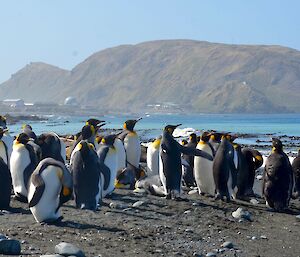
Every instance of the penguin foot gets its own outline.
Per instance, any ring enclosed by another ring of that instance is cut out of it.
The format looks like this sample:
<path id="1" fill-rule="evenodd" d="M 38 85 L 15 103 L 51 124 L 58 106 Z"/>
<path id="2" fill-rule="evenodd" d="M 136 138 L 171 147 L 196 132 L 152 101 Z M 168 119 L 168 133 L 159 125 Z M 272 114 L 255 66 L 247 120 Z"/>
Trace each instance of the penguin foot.
<path id="1" fill-rule="evenodd" d="M 171 193 L 169 193 L 165 196 L 165 200 L 166 199 L 170 200 L 171 198 Z"/>
<path id="2" fill-rule="evenodd" d="M 14 197 L 14 199 L 20 202 L 24 203 L 28 203 L 28 201 L 27 197 L 23 196 L 22 194 L 16 193 Z"/>

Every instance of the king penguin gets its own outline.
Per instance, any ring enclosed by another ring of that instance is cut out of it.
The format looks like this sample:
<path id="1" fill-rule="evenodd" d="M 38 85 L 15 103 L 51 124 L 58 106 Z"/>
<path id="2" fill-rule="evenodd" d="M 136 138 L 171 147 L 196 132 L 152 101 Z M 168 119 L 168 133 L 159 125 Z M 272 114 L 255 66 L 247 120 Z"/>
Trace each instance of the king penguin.
<path id="1" fill-rule="evenodd" d="M 102 191 L 102 197 L 105 197 L 113 192 L 115 188 L 115 182 L 117 174 L 118 156 L 117 150 L 114 146 L 114 142 L 116 137 L 116 135 L 107 135 L 102 139 L 101 143 L 97 152 L 100 162 L 100 166 L 101 172 L 103 175 L 104 180 L 102 183 L 103 190 Z"/>
<path id="2" fill-rule="evenodd" d="M 190 155 L 183 154 L 182 157 L 182 159 L 189 165 L 183 165 L 183 172 L 182 176 L 184 184 L 188 187 L 191 187 L 196 185 L 194 174 L 194 156 Z M 197 136 L 195 133 L 191 133 L 189 137 L 189 139 L 188 143 L 184 145 L 184 146 L 195 149 L 197 146 Z"/>
<path id="3" fill-rule="evenodd" d="M 12 153 L 13 145 L 14 138 L 10 135 L 9 130 L 7 126 L 7 122 L 5 117 L 0 115 L 0 127 L 1 127 L 5 130 L 2 137 L 2 141 L 5 145 L 7 150 L 8 158 L 8 167 L 10 167 L 10 160 L 9 162 Z"/>
<path id="4" fill-rule="evenodd" d="M 0 126 L 0 179 L 0 210 L 6 209 L 5 210 L 9 209 L 10 203 L 11 190 L 12 186 L 11 175 L 8 166 L 8 157 L 7 148 L 5 144 L 4 144 L 2 140 L 3 134 L 4 134 L 6 129 L 1 128 Z"/>
<path id="5" fill-rule="evenodd" d="M 299 150 L 296 158 L 293 160 L 292 165 L 293 172 L 295 181 L 294 182 L 294 196 L 295 198 L 299 198 L 300 196 L 300 150 Z"/>
<path id="6" fill-rule="evenodd" d="M 230 141 L 230 136 L 226 135 L 222 135 L 221 142 L 214 158 L 213 165 L 213 175 L 216 187 L 216 199 L 226 200 L 228 203 L 231 199 L 231 197 L 235 198 L 235 194 L 237 176 L 237 172 L 234 161 L 234 150 L 232 145 Z"/>
<path id="7" fill-rule="evenodd" d="M 238 153 L 239 157 L 239 161 L 237 177 L 237 187 L 238 189 L 237 194 L 237 198 L 241 198 L 242 199 L 245 197 L 254 197 L 255 195 L 253 191 L 253 187 L 255 178 L 255 173 L 258 168 L 262 166 L 263 162 L 263 160 L 262 156 L 259 152 L 259 151 L 249 148 L 241 148 L 240 146 L 236 146 L 239 148 Z"/>
<path id="8" fill-rule="evenodd" d="M 263 178 L 263 195 L 266 201 L 266 205 L 276 211 L 285 211 L 288 207 L 291 196 L 293 183 L 293 176 L 292 167 L 289 160 L 288 156 L 284 153 L 283 148 L 282 142 L 276 138 L 272 138 L 272 153 L 268 157 L 266 161 L 265 166 Z"/>
<path id="9" fill-rule="evenodd" d="M 72 178 L 70 173 L 62 162 L 56 160 L 52 158 L 44 158 L 39 164 L 31 176 L 29 185 L 28 196 L 29 207 L 36 221 L 40 223 L 53 223 L 62 219 L 60 211 L 60 206 L 64 203 L 71 199 L 72 193 Z"/>
<path id="10" fill-rule="evenodd" d="M 82 141 L 78 143 L 76 147 L 78 149 L 72 156 L 70 162 L 70 168 L 73 179 L 75 202 L 77 208 L 93 210 L 95 211 L 97 209 L 99 201 L 102 199 L 102 182 L 100 170 L 100 163 L 97 155 L 92 144 L 87 142 L 86 140 L 82 140 Z"/>
<path id="11" fill-rule="evenodd" d="M 213 162 L 203 158 L 195 156 L 194 161 L 194 173 L 196 182 L 198 189 L 199 194 L 206 194 L 210 196 L 215 196 L 215 184 L 213 174 Z M 207 153 L 212 156 L 214 155 L 214 149 L 210 143 L 209 141 L 210 139 L 210 134 L 207 132 L 203 132 L 203 134 L 201 135 L 199 143 L 197 145 L 197 149 Z"/>
<path id="12" fill-rule="evenodd" d="M 164 129 L 162 137 L 160 155 L 161 160 L 160 162 L 159 173 L 160 177 L 165 193 L 167 199 L 180 199 L 181 187 L 182 171 L 181 154 L 184 154 L 200 156 L 209 160 L 213 160 L 212 156 L 198 149 L 191 148 L 183 146 L 175 140 L 172 135 L 174 131 L 180 124 L 176 125 L 167 125 Z"/>
<path id="13" fill-rule="evenodd" d="M 28 187 L 28 183 L 31 175 L 38 164 L 38 159 L 34 151 L 32 146 L 28 144 L 29 139 L 28 135 L 22 133 L 17 136 L 14 142 L 13 147 L 13 151 L 10 160 L 10 168 L 14 192 L 16 199 L 23 202 L 27 202 Z"/>
<path id="14" fill-rule="evenodd" d="M 160 136 L 157 138 L 148 146 L 147 151 L 147 160 L 148 176 L 158 175 L 159 173 L 159 150 L 161 142 L 161 136 Z"/>
<path id="15" fill-rule="evenodd" d="M 128 120 L 124 123 L 123 127 L 123 131 L 118 136 L 118 138 L 122 140 L 123 142 L 126 154 L 126 170 L 123 170 L 123 171 L 118 177 L 119 180 L 119 176 L 123 176 L 128 173 L 132 173 L 133 175 L 134 176 L 129 176 L 125 175 L 128 177 L 134 177 L 133 181 L 130 181 L 131 187 L 135 188 L 134 187 L 135 179 L 139 179 L 141 176 L 141 171 L 139 165 L 141 153 L 141 143 L 139 138 L 134 128 L 137 122 L 143 118 L 138 118 L 140 119 L 132 120 Z"/>

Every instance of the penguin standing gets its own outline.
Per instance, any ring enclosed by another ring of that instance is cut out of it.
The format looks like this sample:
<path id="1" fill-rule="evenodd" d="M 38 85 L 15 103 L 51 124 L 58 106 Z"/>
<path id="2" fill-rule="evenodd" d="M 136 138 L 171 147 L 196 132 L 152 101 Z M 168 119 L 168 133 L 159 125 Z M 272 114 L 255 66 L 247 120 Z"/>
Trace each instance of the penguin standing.
<path id="1" fill-rule="evenodd" d="M 234 162 L 234 149 L 227 136 L 223 135 L 221 139 L 221 142 L 214 158 L 213 165 L 213 175 L 215 183 L 216 189 L 216 199 L 226 200 L 228 203 L 231 199 L 231 197 L 235 197 L 234 193 L 236 186 L 236 182 L 237 178 L 236 169 Z"/>
<path id="2" fill-rule="evenodd" d="M 282 142 L 276 138 L 272 138 L 272 152 L 270 156 L 269 155 L 266 161 L 263 178 L 263 195 L 266 201 L 266 205 L 276 211 L 283 211 L 288 208 L 291 196 L 293 183 L 293 174 L 292 167 L 289 160 L 288 156 L 284 153 L 283 148 Z"/>
<path id="3" fill-rule="evenodd" d="M 23 202 L 27 202 L 28 187 L 28 183 L 31 175 L 38 164 L 38 159 L 36 155 L 32 146 L 28 143 L 29 139 L 28 135 L 22 133 L 17 136 L 15 142 L 14 140 L 13 151 L 10 160 L 10 169 L 12 181 L 14 192 L 16 199 Z"/>
<path id="4" fill-rule="evenodd" d="M 8 167 L 10 167 L 10 161 L 9 161 L 11 156 L 13 145 L 14 138 L 11 136 L 7 127 L 7 122 L 5 117 L 0 115 L 0 127 L 2 127 L 4 131 L 1 141 L 5 144 L 7 150 L 8 160 Z M 4 160 L 5 162 L 7 161 L 5 160 Z"/>
<path id="5" fill-rule="evenodd" d="M 194 173 L 196 182 L 198 189 L 199 194 L 206 194 L 210 196 L 214 196 L 215 194 L 215 183 L 213 175 L 213 162 L 203 158 L 195 156 L 194 161 Z M 210 134 L 207 132 L 203 132 L 200 139 L 199 143 L 197 145 L 197 149 L 198 149 L 211 155 L 212 157 L 214 154 L 214 149 L 210 144 L 209 142 L 210 138 Z"/>
<path id="6" fill-rule="evenodd" d="M 94 145 L 94 146 L 97 151 L 98 145 L 98 143 L 96 139 L 97 133 L 100 127 L 104 126 L 105 125 L 104 121 L 92 118 L 87 120 L 84 127 L 86 127 L 90 129 L 90 133 L 89 137 L 84 139 L 82 133 L 82 131 L 78 133 L 77 133 L 75 142 L 74 143 L 71 152 L 75 149 L 77 144 L 82 140 L 86 140 L 90 143 Z"/>
<path id="7" fill-rule="evenodd" d="M 159 150 L 161 142 L 161 136 L 160 136 L 153 142 L 148 146 L 147 151 L 147 160 L 148 176 L 157 175 L 159 174 Z"/>
<path id="8" fill-rule="evenodd" d="M 133 181 L 128 181 L 128 182 L 131 186 L 131 188 L 135 188 L 134 187 L 135 180 L 140 178 L 141 176 L 141 171 L 139 165 L 141 153 L 141 143 L 139 138 L 137 134 L 134 130 L 134 128 L 137 122 L 143 118 L 138 118 L 140 119 L 132 120 L 127 120 L 124 124 L 123 128 L 124 128 L 123 132 L 117 137 L 123 141 L 123 142 L 126 154 L 126 170 L 123 170 L 121 174 L 117 177 L 120 182 L 120 176 L 125 176 L 129 178 L 133 178 Z"/>
<path id="9" fill-rule="evenodd" d="M 160 158 L 161 158 L 159 175 L 164 188 L 165 194 L 167 199 L 180 199 L 179 195 L 181 192 L 182 164 L 181 161 L 181 154 L 184 154 L 200 156 L 209 160 L 213 160 L 212 156 L 200 150 L 183 146 L 174 139 L 172 135 L 176 127 L 180 126 L 181 124 L 176 125 L 167 125 L 164 129 L 161 143 Z"/>
<path id="10" fill-rule="evenodd" d="M 42 223 L 51 223 L 56 222 L 61 220 L 62 218 L 60 211 L 60 206 L 64 203 L 71 199 L 72 193 L 72 178 L 70 173 L 62 162 L 56 160 L 52 158 L 44 158 L 39 164 L 33 173 L 30 179 L 29 187 L 28 192 L 28 197 L 29 207 L 36 221 Z"/>
<path id="11" fill-rule="evenodd" d="M 10 172 L 8 166 L 8 157 L 7 148 L 5 144 L 3 143 L 2 138 L 5 131 L 6 130 L 1 127 L 0 128 L 0 210 L 6 209 L 5 210 L 9 209 L 10 204 L 10 200 L 12 184 Z"/>
<path id="12" fill-rule="evenodd" d="M 238 146 L 238 150 L 239 162 L 237 174 L 237 187 L 238 189 L 237 194 L 237 198 L 250 197 L 254 197 L 255 195 L 253 191 L 253 187 L 255 178 L 255 173 L 258 168 L 262 166 L 263 162 L 263 160 L 262 156 L 259 152 L 259 151 L 249 148 L 243 148 L 242 150 L 240 146 Z"/>
<path id="13" fill-rule="evenodd" d="M 96 210 L 99 202 L 102 198 L 102 186 L 100 168 L 100 163 L 97 155 L 94 149 L 93 145 L 84 140 L 80 141 L 75 148 L 79 148 L 72 156 L 70 162 L 70 170 L 73 178 L 74 192 L 76 207 L 83 209 Z"/>
<path id="14" fill-rule="evenodd" d="M 299 149 L 297 157 L 293 160 L 292 165 L 293 173 L 295 181 L 294 182 L 294 189 L 295 197 L 298 198 L 300 197 L 300 151 Z"/>
<path id="15" fill-rule="evenodd" d="M 23 133 L 27 134 L 29 138 L 34 139 L 32 140 L 36 141 L 37 137 L 31 126 L 28 124 L 24 124 L 22 127 L 22 133 Z"/>
<path id="16" fill-rule="evenodd" d="M 114 146 L 116 150 L 117 156 L 117 175 L 120 175 L 122 171 L 126 166 L 126 153 L 124 145 L 122 140 L 117 137 L 116 137 L 114 141 Z"/>
<path id="17" fill-rule="evenodd" d="M 115 188 L 115 182 L 117 174 L 118 156 L 118 154 L 114 146 L 114 142 L 116 137 L 116 135 L 108 135 L 103 138 L 101 143 L 97 152 L 97 154 L 99 158 L 101 167 L 100 168 L 101 172 L 103 175 L 104 180 L 102 183 L 102 197 L 105 197 L 113 192 Z"/>
<path id="18" fill-rule="evenodd" d="M 196 184 L 194 176 L 194 156 L 190 155 L 183 154 L 182 157 L 187 163 L 189 165 L 185 166 L 183 164 L 183 176 L 182 174 L 183 180 L 185 185 L 189 187 L 195 186 Z M 195 149 L 197 145 L 197 136 L 195 133 L 191 133 L 193 134 L 190 134 L 188 143 L 184 146 L 191 148 L 193 148 Z"/>

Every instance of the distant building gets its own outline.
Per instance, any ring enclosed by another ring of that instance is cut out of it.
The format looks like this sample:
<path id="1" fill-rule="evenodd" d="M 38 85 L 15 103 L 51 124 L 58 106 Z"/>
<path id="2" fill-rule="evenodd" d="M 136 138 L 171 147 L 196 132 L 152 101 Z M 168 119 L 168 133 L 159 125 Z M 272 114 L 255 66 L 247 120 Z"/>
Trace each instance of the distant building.
<path id="1" fill-rule="evenodd" d="M 77 106 L 78 104 L 78 103 L 75 97 L 72 97 L 70 96 L 66 98 L 64 102 L 64 105 L 73 106 Z"/>
<path id="2" fill-rule="evenodd" d="M 2 101 L 3 104 L 10 107 L 14 108 L 23 107 L 25 106 L 24 100 L 20 99 L 6 99 Z"/>

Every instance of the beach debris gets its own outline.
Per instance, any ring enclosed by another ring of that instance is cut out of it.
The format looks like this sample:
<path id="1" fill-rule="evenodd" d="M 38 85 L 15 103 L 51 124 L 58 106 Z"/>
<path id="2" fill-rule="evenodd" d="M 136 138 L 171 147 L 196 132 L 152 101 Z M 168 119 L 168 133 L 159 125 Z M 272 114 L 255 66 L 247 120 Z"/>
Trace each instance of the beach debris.
<path id="1" fill-rule="evenodd" d="M 78 247 L 73 245 L 74 244 L 63 242 L 62 242 L 55 246 L 55 253 L 65 256 L 72 256 L 81 257 L 85 257 L 85 255 Z"/>
<path id="2" fill-rule="evenodd" d="M 132 207 L 137 208 L 145 204 L 147 202 L 143 201 L 138 201 L 134 203 L 133 202 Z"/>
<path id="3" fill-rule="evenodd" d="M 232 212 L 232 215 L 235 219 L 244 220 L 252 221 L 251 214 L 247 211 L 240 207 L 236 210 L 237 211 Z"/>
<path id="4" fill-rule="evenodd" d="M 0 254 L 15 255 L 19 255 L 21 252 L 21 245 L 19 241 L 14 239 L 8 239 L 5 235 L 1 234 L 0 235 Z"/>
<path id="5" fill-rule="evenodd" d="M 233 248 L 233 243 L 229 241 L 225 241 L 221 246 L 222 248 L 226 248 L 229 249 Z"/>

